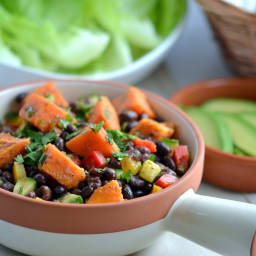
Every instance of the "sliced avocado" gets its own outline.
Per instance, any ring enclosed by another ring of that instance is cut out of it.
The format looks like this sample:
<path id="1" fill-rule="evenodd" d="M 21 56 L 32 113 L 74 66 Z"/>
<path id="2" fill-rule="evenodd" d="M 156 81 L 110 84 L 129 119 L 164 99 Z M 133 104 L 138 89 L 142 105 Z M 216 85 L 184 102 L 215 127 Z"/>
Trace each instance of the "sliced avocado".
<path id="1" fill-rule="evenodd" d="M 206 145 L 231 153 L 233 152 L 233 143 L 232 138 L 227 126 L 223 124 L 221 120 L 213 114 L 205 111 L 199 108 L 190 108 L 185 111 L 198 126 L 204 138 Z"/>
<path id="2" fill-rule="evenodd" d="M 248 156 L 248 154 L 247 154 L 243 151 L 237 147 L 234 147 L 234 154 L 244 156 Z"/>
<path id="3" fill-rule="evenodd" d="M 245 121 L 250 123 L 251 125 L 255 127 L 256 130 L 256 112 L 243 112 L 245 113 L 241 113 L 239 114 L 240 118 L 241 118 Z"/>
<path id="4" fill-rule="evenodd" d="M 64 203 L 71 203 L 82 204 L 84 202 L 82 197 L 79 195 L 74 194 L 70 193 L 65 194 L 63 197 L 62 197 L 58 199 L 57 198 L 57 202 Z"/>
<path id="5" fill-rule="evenodd" d="M 243 151 L 249 155 L 252 156 L 256 157 L 256 131 L 254 127 L 247 122 L 244 121 L 239 115 L 231 114 L 227 114 L 221 113 L 223 114 L 219 114 L 219 116 L 227 125 L 231 133 L 234 140 L 235 145 Z"/>
<path id="6" fill-rule="evenodd" d="M 217 98 L 208 101 L 201 105 L 202 108 L 208 111 L 220 112 L 231 113 L 250 112 L 256 112 L 256 103 L 252 101 L 248 100 L 239 99 L 233 98 Z"/>
<path id="7" fill-rule="evenodd" d="M 32 179 L 34 178 L 25 177 L 20 179 L 19 179 L 15 185 L 14 188 L 13 192 L 17 194 L 20 194 L 25 196 L 29 194 L 30 192 L 35 191 L 37 184 L 36 180 Z"/>

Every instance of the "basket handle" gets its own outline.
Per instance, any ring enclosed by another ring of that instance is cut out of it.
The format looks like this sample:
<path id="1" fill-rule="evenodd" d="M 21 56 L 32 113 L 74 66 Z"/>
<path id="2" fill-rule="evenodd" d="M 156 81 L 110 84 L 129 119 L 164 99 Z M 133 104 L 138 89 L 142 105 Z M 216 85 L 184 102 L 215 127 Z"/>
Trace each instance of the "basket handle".
<path id="1" fill-rule="evenodd" d="M 192 189 L 182 195 L 175 203 L 171 209 L 167 219 L 167 228 L 171 231 L 176 233 L 193 241 L 222 255 L 252 255 L 253 248 L 256 249 L 256 238 L 254 237 L 256 229 L 256 205 L 223 199 L 195 194 Z"/>

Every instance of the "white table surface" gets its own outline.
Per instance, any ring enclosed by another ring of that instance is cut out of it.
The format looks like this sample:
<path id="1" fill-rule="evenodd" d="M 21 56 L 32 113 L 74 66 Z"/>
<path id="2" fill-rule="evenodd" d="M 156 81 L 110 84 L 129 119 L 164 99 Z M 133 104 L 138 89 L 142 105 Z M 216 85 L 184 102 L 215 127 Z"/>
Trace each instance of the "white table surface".
<path id="1" fill-rule="evenodd" d="M 221 77 L 229 77 L 233 75 L 227 67 L 220 53 L 217 45 L 206 21 L 204 16 L 198 6 L 192 0 L 188 0 L 190 3 L 190 10 L 184 32 L 170 53 L 165 63 L 149 78 L 142 82 L 139 86 L 153 91 L 165 97 L 167 97 L 176 90 L 183 87 L 187 84 L 206 79 Z M 198 256 L 202 255 L 207 256 L 216 256 L 217 254 L 194 243 L 172 233 L 167 233 L 153 246 L 131 256 L 165 256 L 169 255 L 178 256 Z M 246 202 L 252 203 L 256 203 L 256 194 L 237 193 L 217 188 L 206 183 L 202 183 L 198 191 L 199 194 L 207 195 Z M 22 254 L 15 252 L 0 245 L 0 255 L 13 256 L 21 256 Z M 1 74 L 0 86 L 8 83 L 8 76 Z"/>

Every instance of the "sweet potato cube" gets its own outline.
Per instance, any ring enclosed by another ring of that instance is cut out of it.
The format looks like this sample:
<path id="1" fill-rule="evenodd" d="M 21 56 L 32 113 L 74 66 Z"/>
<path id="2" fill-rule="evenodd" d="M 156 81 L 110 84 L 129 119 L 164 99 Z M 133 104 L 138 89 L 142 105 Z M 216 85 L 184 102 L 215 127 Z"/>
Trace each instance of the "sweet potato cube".
<path id="1" fill-rule="evenodd" d="M 110 144 L 107 138 L 107 133 L 103 127 L 97 132 L 92 130 L 90 127 L 86 127 L 80 134 L 70 140 L 66 143 L 66 147 L 72 152 L 80 156 L 87 157 L 93 151 L 99 151 L 106 157 L 111 157 L 113 152 L 119 152 L 119 148 L 118 147 L 115 143 L 114 141 Z"/>
<path id="2" fill-rule="evenodd" d="M 112 181 L 103 186 L 96 189 L 91 196 L 87 202 L 87 204 L 108 203 L 124 201 L 122 193 L 121 188 L 116 180 L 112 180 Z"/>
<path id="3" fill-rule="evenodd" d="M 1 168 L 6 164 L 12 162 L 15 157 L 19 154 L 21 154 L 25 153 L 25 147 L 30 144 L 30 139 L 22 139 L 14 137 L 9 134 L 4 133 L 0 133 L 0 168 Z"/>
<path id="4" fill-rule="evenodd" d="M 52 144 L 48 144 L 45 151 L 44 150 L 44 154 L 46 154 L 46 158 L 41 167 L 40 164 L 38 167 L 40 171 L 51 177 L 59 183 L 68 189 L 75 188 L 79 185 L 78 184 L 86 178 L 84 170 L 74 163 L 74 161 L 66 155 L 66 153 L 59 150 L 53 145 Z"/>
<path id="5" fill-rule="evenodd" d="M 101 98 L 96 104 L 92 110 L 92 113 L 90 114 L 89 121 L 91 123 L 98 123 L 102 121 L 104 121 L 104 126 L 102 126 L 106 129 L 120 129 L 119 121 L 117 113 L 112 104 L 107 97 L 103 96 Z"/>
<path id="6" fill-rule="evenodd" d="M 28 121 L 36 127 L 41 131 L 43 132 L 47 132 L 58 125 L 58 121 L 61 119 L 66 119 L 68 113 L 66 112 L 48 99 L 36 94 L 32 93 L 25 98 L 23 105 L 19 112 L 19 116 Z"/>
<path id="7" fill-rule="evenodd" d="M 151 119 L 143 119 L 138 122 L 138 124 L 129 132 L 133 134 L 139 133 L 139 135 L 145 136 L 149 136 L 156 140 L 161 140 L 164 138 L 169 138 L 173 135 L 175 130 L 164 123 L 160 123 Z"/>
<path id="8" fill-rule="evenodd" d="M 44 85 L 39 87 L 32 91 L 32 93 L 37 94 L 44 97 L 49 97 L 49 99 L 53 99 L 55 104 L 61 107 L 68 108 L 69 106 L 68 102 L 66 101 L 62 95 L 56 88 L 52 80 Z"/>
<path id="9" fill-rule="evenodd" d="M 119 115 L 123 110 L 129 109 L 134 111 L 139 114 L 146 113 L 150 118 L 154 118 L 155 114 L 151 108 L 148 102 L 144 93 L 139 89 L 134 87 L 130 87 L 125 95 L 122 95 L 113 100 L 112 102 L 116 109 Z"/>

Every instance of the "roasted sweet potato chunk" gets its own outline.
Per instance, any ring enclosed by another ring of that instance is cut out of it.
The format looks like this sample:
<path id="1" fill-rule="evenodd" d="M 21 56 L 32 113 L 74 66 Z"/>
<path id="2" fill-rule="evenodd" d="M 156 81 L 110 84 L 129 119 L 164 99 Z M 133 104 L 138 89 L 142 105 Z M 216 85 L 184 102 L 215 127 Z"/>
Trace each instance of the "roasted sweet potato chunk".
<path id="1" fill-rule="evenodd" d="M 21 154 L 25 153 L 25 148 L 29 143 L 30 145 L 30 139 L 22 139 L 14 137 L 9 134 L 4 133 L 0 133 L 0 168 L 1 168 L 6 164 L 12 162 L 15 157 L 19 154 Z"/>
<path id="2" fill-rule="evenodd" d="M 150 118 L 154 118 L 155 114 L 151 108 L 143 92 L 139 89 L 134 87 L 130 87 L 125 95 L 122 95 L 113 100 L 113 104 L 119 115 L 123 110 L 129 109 L 134 111 L 138 114 L 146 113 Z"/>
<path id="3" fill-rule="evenodd" d="M 96 189 L 91 196 L 87 202 L 89 204 L 105 203 L 120 202 L 124 200 L 123 197 L 122 193 L 121 188 L 116 180 L 113 180 L 105 185 Z"/>
<path id="4" fill-rule="evenodd" d="M 174 133 L 174 129 L 168 126 L 164 123 L 160 123 L 151 119 L 143 119 L 139 121 L 139 123 L 129 132 L 133 134 L 139 133 L 139 135 L 145 136 L 149 136 L 156 140 L 161 140 L 164 138 L 170 138 Z"/>
<path id="5" fill-rule="evenodd" d="M 51 130 L 53 128 L 58 126 L 58 121 L 62 119 L 67 119 L 68 112 L 66 112 L 48 99 L 36 94 L 32 93 L 25 98 L 23 105 L 19 112 L 19 116 L 28 121 L 36 127 L 41 131 L 43 132 L 47 132 Z"/>
<path id="6" fill-rule="evenodd" d="M 107 133 L 104 128 L 101 128 L 98 132 L 94 131 L 89 127 L 86 127 L 81 133 L 66 143 L 66 147 L 72 152 L 80 156 L 86 157 L 93 151 L 99 151 L 106 157 L 111 157 L 113 152 L 119 152 L 119 148 L 117 146 L 114 142 L 110 144 L 107 138 Z"/>
<path id="7" fill-rule="evenodd" d="M 44 153 L 47 157 L 41 167 L 40 164 L 38 167 L 40 171 L 48 175 L 54 179 L 59 183 L 68 189 L 75 188 L 79 185 L 78 184 L 86 178 L 84 170 L 74 163 L 74 161 L 66 155 L 66 153 L 59 150 L 53 145 L 52 144 L 48 144 Z"/>
<path id="8" fill-rule="evenodd" d="M 68 108 L 69 106 L 68 102 L 66 101 L 62 95 L 56 88 L 54 85 L 53 81 L 51 81 L 42 86 L 40 87 L 39 87 L 32 91 L 32 93 L 37 94 L 44 97 L 48 98 L 54 102 L 57 105 L 61 107 Z"/>
<path id="9" fill-rule="evenodd" d="M 106 129 L 120 129 L 119 121 L 117 113 L 112 104 L 107 97 L 103 96 L 101 98 L 96 104 L 92 110 L 92 112 L 90 115 L 89 122 L 92 123 L 98 123 L 102 121 L 104 121 L 104 126 L 102 126 Z"/>

